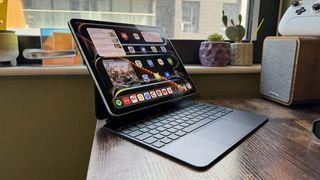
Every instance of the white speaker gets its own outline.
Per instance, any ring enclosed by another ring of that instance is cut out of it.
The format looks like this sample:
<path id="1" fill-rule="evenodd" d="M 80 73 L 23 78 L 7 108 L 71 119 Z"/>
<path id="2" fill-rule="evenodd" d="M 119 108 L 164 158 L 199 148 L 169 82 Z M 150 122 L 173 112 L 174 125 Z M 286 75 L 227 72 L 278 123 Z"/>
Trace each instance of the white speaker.
<path id="1" fill-rule="evenodd" d="M 262 63 L 260 87 L 260 94 L 264 97 L 275 101 L 285 105 L 290 105 L 294 104 L 320 100 L 320 38 L 316 37 L 300 37 L 289 36 L 285 37 L 267 37 L 264 42 L 262 59 Z"/>

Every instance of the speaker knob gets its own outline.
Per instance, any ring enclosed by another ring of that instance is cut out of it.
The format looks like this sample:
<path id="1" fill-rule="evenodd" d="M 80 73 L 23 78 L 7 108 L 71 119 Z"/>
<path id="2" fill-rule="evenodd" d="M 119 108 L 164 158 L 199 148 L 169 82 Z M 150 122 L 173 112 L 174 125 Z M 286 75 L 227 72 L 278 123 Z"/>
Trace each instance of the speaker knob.
<path id="1" fill-rule="evenodd" d="M 299 0 L 295 0 L 293 1 L 292 2 L 292 6 L 296 7 L 300 5 L 300 1 Z"/>
<path id="2" fill-rule="evenodd" d="M 312 7 L 314 11 L 316 11 L 320 10 L 320 3 L 317 3 L 312 6 Z"/>

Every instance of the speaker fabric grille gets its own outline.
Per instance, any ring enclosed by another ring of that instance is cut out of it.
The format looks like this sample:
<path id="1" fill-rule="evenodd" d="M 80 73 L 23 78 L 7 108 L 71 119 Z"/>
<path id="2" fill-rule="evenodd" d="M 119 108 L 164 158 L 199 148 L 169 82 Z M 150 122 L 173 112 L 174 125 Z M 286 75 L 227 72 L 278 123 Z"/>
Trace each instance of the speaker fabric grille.
<path id="1" fill-rule="evenodd" d="M 296 57 L 297 43 L 296 39 L 266 39 L 264 43 L 264 47 L 262 61 L 261 79 L 260 86 L 260 93 L 264 95 L 286 103 L 288 103 L 290 100 L 292 85 L 292 81 L 294 70 L 295 61 Z"/>

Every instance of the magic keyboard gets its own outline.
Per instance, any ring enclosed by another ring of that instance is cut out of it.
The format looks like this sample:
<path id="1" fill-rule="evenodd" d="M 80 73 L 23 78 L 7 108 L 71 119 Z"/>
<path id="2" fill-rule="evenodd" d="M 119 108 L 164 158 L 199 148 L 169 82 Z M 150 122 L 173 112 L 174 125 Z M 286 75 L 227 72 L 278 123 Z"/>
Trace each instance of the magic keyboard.
<path id="1" fill-rule="evenodd" d="M 146 119 L 137 123 L 118 129 L 118 131 L 127 136 L 138 141 L 142 142 L 157 148 L 160 148 L 168 144 L 173 142 L 178 139 L 197 129 L 230 113 L 233 110 L 210 104 L 200 103 L 190 105 L 181 109 L 176 109 L 159 115 L 151 118 Z"/>

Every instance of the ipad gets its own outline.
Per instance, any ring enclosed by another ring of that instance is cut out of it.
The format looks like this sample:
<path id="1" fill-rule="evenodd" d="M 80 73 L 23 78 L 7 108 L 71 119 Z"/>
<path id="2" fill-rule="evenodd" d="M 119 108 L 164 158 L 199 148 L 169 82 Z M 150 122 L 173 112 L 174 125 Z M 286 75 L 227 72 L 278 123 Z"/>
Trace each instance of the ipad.
<path id="1" fill-rule="evenodd" d="M 92 77 L 106 107 L 110 115 L 117 116 L 144 109 L 153 106 L 174 101 L 180 100 L 196 93 L 196 88 L 179 57 L 163 29 L 159 27 L 96 21 L 77 19 L 72 19 L 69 23 L 70 28 L 83 59 Z"/>

